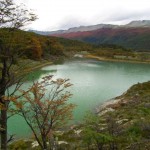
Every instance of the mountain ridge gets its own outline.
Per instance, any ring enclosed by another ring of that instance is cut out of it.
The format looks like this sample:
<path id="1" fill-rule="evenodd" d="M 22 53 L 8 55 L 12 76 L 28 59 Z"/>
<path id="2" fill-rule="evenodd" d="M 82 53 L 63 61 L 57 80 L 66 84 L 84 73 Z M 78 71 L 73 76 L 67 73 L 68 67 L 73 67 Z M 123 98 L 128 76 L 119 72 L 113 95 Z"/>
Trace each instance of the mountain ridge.
<path id="1" fill-rule="evenodd" d="M 83 42 L 85 42 L 98 45 L 105 44 L 111 44 L 125 47 L 125 48 L 134 50 L 135 51 L 150 51 L 150 20 L 143 20 L 139 21 L 133 21 L 125 25 L 120 25 L 100 24 L 92 26 L 83 26 L 71 28 L 67 30 L 62 30 L 50 32 L 45 33 L 45 35 L 53 36 L 82 41 Z"/>
<path id="2" fill-rule="evenodd" d="M 30 32 L 34 32 L 38 34 L 45 35 L 61 34 L 74 32 L 78 32 L 91 31 L 104 28 L 125 28 L 140 27 L 150 27 L 150 20 L 134 20 L 136 21 L 132 21 L 127 24 L 123 25 L 119 25 L 107 24 L 102 24 L 104 23 L 93 25 L 85 26 L 73 27 L 66 30 L 62 30 L 50 31 L 43 31 L 33 30 L 29 30 Z"/>

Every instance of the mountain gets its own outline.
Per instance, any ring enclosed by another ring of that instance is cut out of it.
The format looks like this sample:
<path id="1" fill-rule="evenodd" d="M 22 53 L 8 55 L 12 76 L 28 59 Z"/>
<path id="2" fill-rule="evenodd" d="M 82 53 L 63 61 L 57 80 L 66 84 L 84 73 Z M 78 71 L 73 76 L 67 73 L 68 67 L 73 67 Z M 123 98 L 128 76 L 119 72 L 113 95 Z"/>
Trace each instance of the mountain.
<path id="1" fill-rule="evenodd" d="M 58 34 L 65 33 L 65 30 L 51 31 L 44 31 L 32 30 L 28 30 L 29 32 L 33 32 L 37 34 L 44 35 Z"/>
<path id="2" fill-rule="evenodd" d="M 150 20 L 143 20 L 141 21 L 133 21 L 126 25 L 124 26 L 129 27 L 150 27 Z"/>
<path id="3" fill-rule="evenodd" d="M 150 28 L 103 28 L 98 30 L 79 32 L 75 32 L 60 34 L 56 34 L 52 36 L 62 37 L 70 39 L 74 39 L 82 41 L 99 45 L 100 44 L 113 44 L 122 46 L 126 48 L 128 48 L 139 51 L 150 51 Z"/>
<path id="4" fill-rule="evenodd" d="M 77 27 L 71 28 L 67 30 L 61 30 L 52 32 L 49 34 L 54 34 L 65 33 L 78 32 L 91 31 L 103 28 L 115 28 L 120 27 L 118 25 L 104 24 L 98 24 L 98 25 L 84 26 Z"/>
<path id="5" fill-rule="evenodd" d="M 49 34 L 53 36 L 61 37 L 65 38 L 78 40 L 90 43 L 99 45 L 100 44 L 113 44 L 122 46 L 126 48 L 132 49 L 136 51 L 150 51 L 150 21 L 148 20 L 145 20 L 141 21 L 133 21 L 128 24 L 120 26 L 106 25 L 103 24 L 94 26 L 83 27 L 73 28 L 66 31 L 62 33 L 56 32 L 58 33 Z"/>
<path id="6" fill-rule="evenodd" d="M 150 20 L 141 20 L 137 21 L 133 21 L 125 25 L 120 25 L 102 24 L 87 26 L 83 26 L 71 28 L 67 30 L 49 31 L 35 31 L 33 30 L 31 31 L 39 34 L 66 38 L 75 40 L 79 40 L 83 42 L 86 42 L 98 45 L 101 44 L 112 44 L 122 46 L 128 49 L 132 49 L 136 51 L 150 51 Z"/>
<path id="7" fill-rule="evenodd" d="M 108 28 L 124 28 L 139 27 L 150 27 L 150 20 L 139 20 L 137 21 L 133 21 L 125 25 L 119 25 L 105 24 L 101 24 L 86 26 L 82 26 L 70 28 L 68 30 L 64 30 L 50 31 L 41 31 L 33 30 L 29 30 L 30 32 L 34 32 L 38 34 L 45 35 L 63 34 L 66 33 L 76 32 L 91 31 L 99 29 Z"/>
<path id="8" fill-rule="evenodd" d="M 70 28 L 68 30 L 64 30 L 50 31 L 41 31 L 33 30 L 29 30 L 29 32 L 33 32 L 41 35 L 50 35 L 61 34 L 68 33 L 77 32 L 81 31 L 79 32 L 87 31 L 91 31 L 103 28 L 115 28 L 120 27 L 118 25 L 104 24 L 97 24 L 99 25 L 84 26 L 82 26 Z"/>

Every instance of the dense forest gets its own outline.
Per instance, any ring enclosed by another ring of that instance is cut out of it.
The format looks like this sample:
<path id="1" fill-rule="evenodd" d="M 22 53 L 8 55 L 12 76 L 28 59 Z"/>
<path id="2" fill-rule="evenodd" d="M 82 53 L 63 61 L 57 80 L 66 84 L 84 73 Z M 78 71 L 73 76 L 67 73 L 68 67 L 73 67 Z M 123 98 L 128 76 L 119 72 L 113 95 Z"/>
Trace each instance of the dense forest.
<path id="1" fill-rule="evenodd" d="M 67 39 L 53 37 L 43 36 L 33 33 L 15 29 L 15 31 L 13 31 L 13 34 L 10 30 L 12 29 L 2 28 L 0 30 L 0 39 L 1 45 L 4 44 L 10 44 L 10 42 L 13 50 L 14 48 L 16 53 L 24 54 L 22 56 L 33 59 L 38 59 L 45 58 L 51 55 L 54 56 L 62 56 L 65 52 L 66 51 L 72 51 L 76 52 L 81 51 L 88 50 L 92 49 L 92 45 L 81 42 L 76 41 L 72 40 L 65 40 Z M 10 40 L 11 38 L 11 42 Z"/>

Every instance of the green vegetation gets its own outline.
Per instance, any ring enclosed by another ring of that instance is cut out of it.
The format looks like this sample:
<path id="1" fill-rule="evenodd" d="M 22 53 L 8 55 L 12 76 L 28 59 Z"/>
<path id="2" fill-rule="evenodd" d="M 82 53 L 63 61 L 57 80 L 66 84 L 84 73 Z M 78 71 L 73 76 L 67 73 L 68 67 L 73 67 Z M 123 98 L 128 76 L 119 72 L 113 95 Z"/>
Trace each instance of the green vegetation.
<path id="1" fill-rule="evenodd" d="M 92 46 L 88 44 L 81 42 L 71 40 L 67 40 L 62 38 L 50 37 L 46 36 L 38 35 L 34 33 L 24 31 L 20 30 L 15 30 L 13 31 L 13 35 L 10 34 L 10 29 L 6 28 L 0 28 L 0 41 L 1 45 L 6 45 L 11 42 L 11 49 L 14 50 L 14 54 L 21 54 L 19 55 L 23 58 L 28 58 L 36 60 L 45 59 L 50 59 L 54 60 L 58 58 L 59 57 L 65 56 L 65 52 L 78 52 L 91 49 Z M 9 41 L 11 37 L 12 37 L 11 41 Z"/>
<path id="2" fill-rule="evenodd" d="M 118 144 L 121 150 L 122 149 L 127 149 L 125 148 L 132 149 L 137 149 L 144 150 L 150 146 L 150 137 L 149 139 L 150 132 L 149 127 L 150 129 L 150 81 L 143 83 L 139 83 L 135 85 L 132 86 L 126 93 L 121 96 L 116 98 L 116 99 L 120 100 L 119 101 L 115 103 L 109 104 L 102 110 L 98 113 L 103 115 L 100 116 L 106 119 L 107 115 L 114 116 L 116 122 L 119 123 L 119 127 L 121 127 L 122 131 L 121 135 L 119 135 L 119 139 L 121 140 Z M 109 111 L 103 114 L 102 111 L 103 113 L 105 109 Z M 109 112 L 112 111 L 114 112 Z"/>
<path id="3" fill-rule="evenodd" d="M 20 150 L 27 150 L 30 146 L 31 148 L 31 143 L 32 142 L 23 140 L 19 140 L 15 142 L 10 145 L 9 148 L 11 150 L 17 150 L 15 149 Z"/>

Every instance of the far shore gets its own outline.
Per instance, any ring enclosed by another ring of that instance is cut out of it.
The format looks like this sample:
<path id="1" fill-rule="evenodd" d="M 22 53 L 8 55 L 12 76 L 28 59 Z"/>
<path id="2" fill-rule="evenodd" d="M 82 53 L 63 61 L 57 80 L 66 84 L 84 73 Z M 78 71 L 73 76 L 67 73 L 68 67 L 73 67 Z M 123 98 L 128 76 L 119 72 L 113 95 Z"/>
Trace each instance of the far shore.
<path id="1" fill-rule="evenodd" d="M 134 60 L 120 59 L 118 59 L 106 58 L 93 55 L 89 54 L 91 55 L 84 55 L 84 58 L 95 59 L 100 61 L 104 61 L 115 62 L 124 62 L 135 63 L 139 63 L 150 64 L 150 61 L 146 61 Z"/>
<path id="2" fill-rule="evenodd" d="M 24 65 L 27 64 L 23 71 L 25 74 L 33 71 L 37 69 L 39 69 L 46 66 L 54 64 L 54 62 L 46 60 L 37 61 L 31 60 L 23 60 L 25 61 L 20 63 Z M 134 60 L 116 59 L 101 57 L 95 55 L 89 54 L 85 55 L 84 54 L 82 58 L 93 59 L 95 59 L 99 61 L 103 61 L 114 62 L 124 62 L 135 63 L 139 63 L 150 64 L 150 61 L 146 61 Z"/>

